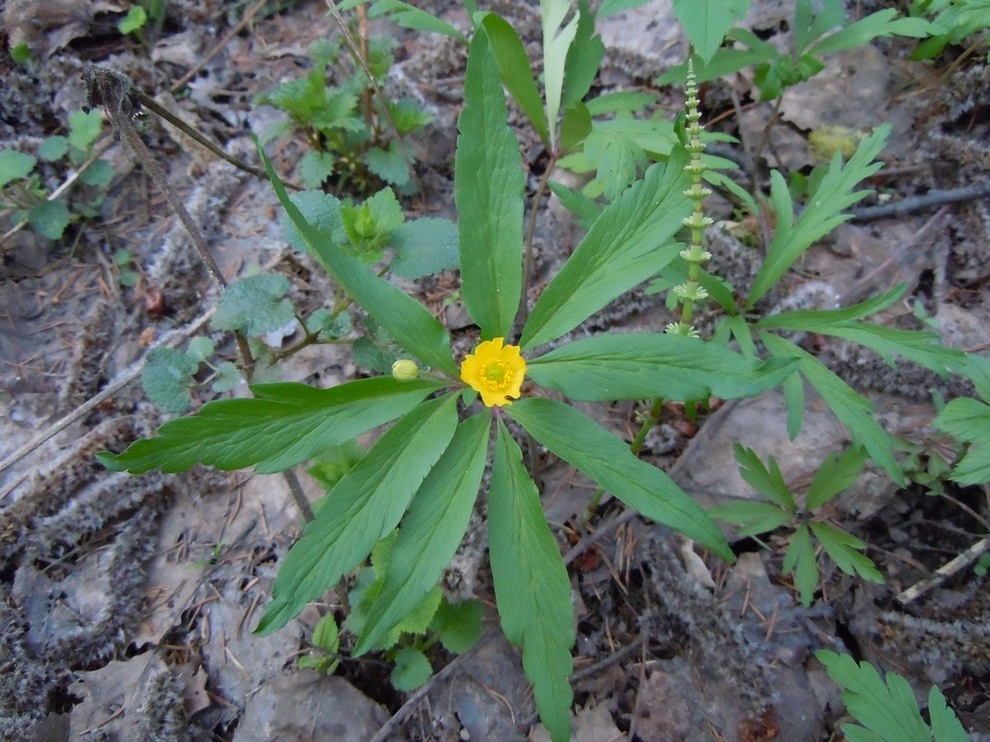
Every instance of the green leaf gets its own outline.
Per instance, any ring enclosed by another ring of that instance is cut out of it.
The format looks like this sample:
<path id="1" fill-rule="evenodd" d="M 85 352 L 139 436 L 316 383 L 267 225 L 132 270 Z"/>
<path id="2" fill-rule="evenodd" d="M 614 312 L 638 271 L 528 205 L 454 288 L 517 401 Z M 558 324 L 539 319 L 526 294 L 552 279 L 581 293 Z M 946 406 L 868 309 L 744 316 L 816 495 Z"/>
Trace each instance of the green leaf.
<path id="1" fill-rule="evenodd" d="M 184 471 L 201 462 L 227 471 L 255 465 L 258 473 L 278 472 L 314 457 L 331 447 L 340 445 L 373 428 L 406 413 L 441 385 L 427 381 L 399 382 L 387 376 L 350 382 L 331 389 L 317 389 L 298 383 L 259 384 L 252 387 L 255 398 L 221 400 L 205 404 L 197 415 L 169 421 L 160 427 L 155 438 L 134 441 L 122 454 L 101 453 L 96 456 L 108 469 L 139 474 L 158 467 L 165 473 Z"/>
<path id="2" fill-rule="evenodd" d="M 391 675 L 391 681 L 396 690 L 404 692 L 412 691 L 421 686 L 432 676 L 433 672 L 428 659 L 422 651 L 414 647 L 404 647 L 397 652 L 394 659 L 395 665 Z"/>
<path id="3" fill-rule="evenodd" d="M 806 510 L 816 510 L 836 495 L 854 484 L 861 472 L 866 460 L 866 452 L 859 448 L 847 448 L 841 455 L 834 453 L 827 456 L 816 472 L 807 492 L 806 499 Z"/>
<path id="4" fill-rule="evenodd" d="M 139 5 L 131 7 L 126 16 L 118 22 L 117 26 L 120 33 L 124 35 L 140 31 L 146 24 L 148 19 L 145 9 Z"/>
<path id="5" fill-rule="evenodd" d="M 453 436 L 456 423 L 456 395 L 448 395 L 420 405 L 395 424 L 338 482 L 305 530 L 302 537 L 287 554 L 272 588 L 272 598 L 255 630 L 257 634 L 266 635 L 283 626 L 310 602 L 318 598 L 367 557 L 376 543 L 395 528 L 413 496 L 434 464 L 441 456 Z"/>
<path id="6" fill-rule="evenodd" d="M 598 73 L 601 62 L 605 52 L 605 48 L 600 36 L 594 34 L 595 28 L 595 20 L 590 10 L 588 0 L 578 0 L 578 24 L 575 37 L 567 52 L 564 74 L 565 85 L 562 102 L 565 109 L 565 125 L 567 118 L 566 111 L 582 101 L 588 93 Z M 563 131 L 560 148 L 565 149 Z"/>
<path id="7" fill-rule="evenodd" d="M 788 550 L 785 555 L 782 566 L 782 574 L 787 575 L 794 574 L 794 583 L 800 593 L 802 604 L 807 607 L 813 600 L 815 591 L 818 585 L 818 571 L 813 544 L 807 526 L 801 524 L 792 536 Z"/>
<path id="8" fill-rule="evenodd" d="M 347 240 L 340 213 L 342 203 L 334 196 L 319 190 L 295 192 L 289 197 L 305 220 L 319 236 L 326 249 L 331 249 Z M 296 228 L 285 211 L 280 216 L 280 224 L 286 239 L 294 248 L 302 252 L 309 252 L 306 241 Z"/>
<path id="9" fill-rule="evenodd" d="M 306 188 L 314 189 L 319 188 L 326 179 L 334 172 L 335 156 L 330 152 L 310 151 L 303 156 L 299 164 L 301 181 Z"/>
<path id="10" fill-rule="evenodd" d="M 388 107 L 397 131 L 400 136 L 404 136 L 431 123 L 434 117 L 426 111 L 415 101 L 411 99 L 401 99 L 397 101 L 388 101 Z"/>
<path id="11" fill-rule="evenodd" d="M 482 338 L 508 337 L 519 305 L 522 287 L 522 233 L 524 177 L 516 138 L 506 124 L 507 111 L 494 57 L 486 31 L 479 31 L 472 40 L 465 82 L 465 106 L 458 119 L 459 133 L 455 166 L 455 201 L 459 215 L 460 261 L 464 302 L 473 320 L 482 328 Z"/>
<path id="12" fill-rule="evenodd" d="M 285 296 L 291 287 L 289 281 L 283 274 L 269 273 L 251 276 L 231 283 L 220 296 L 216 312 L 211 320 L 211 326 L 217 330 L 243 331 L 248 337 L 259 337 L 288 326 L 295 317 L 292 304 Z"/>
<path id="13" fill-rule="evenodd" d="M 796 363 L 765 365 L 755 360 L 748 360 L 721 345 L 679 335 L 648 333 L 598 335 L 573 341 L 529 362 L 527 373 L 537 384 L 559 391 L 571 399 L 581 401 L 603 401 L 660 397 L 677 401 L 704 400 L 713 395 L 726 399 L 753 396 L 775 387 L 796 368 Z"/>
<path id="14" fill-rule="evenodd" d="M 212 386 L 213 391 L 220 393 L 230 391 L 238 386 L 244 381 L 238 368 L 235 364 L 229 361 L 224 361 L 216 366 L 216 376 Z"/>
<path id="15" fill-rule="evenodd" d="M 489 414 L 474 415 L 459 425 L 449 445 L 423 482 L 409 508 L 392 551 L 380 597 L 371 609 L 364 630 L 355 648 L 355 655 L 359 655 L 378 645 L 381 640 L 436 583 L 458 547 L 466 529 L 483 474 L 487 452 Z"/>
<path id="16" fill-rule="evenodd" d="M 521 344 L 524 350 L 553 340 L 568 332 L 614 299 L 655 274 L 671 261 L 678 252 L 678 246 L 669 242 L 691 210 L 690 202 L 682 193 L 688 182 L 683 169 L 686 160 L 681 154 L 671 158 L 666 167 L 658 164 L 651 167 L 642 181 L 637 182 L 605 209 L 567 261 L 542 293 L 527 321 L 522 334 Z"/>
<path id="17" fill-rule="evenodd" d="M 866 660 L 857 664 L 849 655 L 841 655 L 825 650 L 815 652 L 817 658 L 825 667 L 831 679 L 843 688 L 842 699 L 849 713 L 867 728 L 886 742 L 931 742 L 930 731 L 921 716 L 912 690 L 905 679 L 893 672 L 887 673 L 886 683 Z M 850 725 L 843 725 L 843 732 L 848 734 L 847 729 L 856 729 Z"/>
<path id="18" fill-rule="evenodd" d="M 813 356 L 789 341 L 764 331 L 759 333 L 761 339 L 773 356 L 799 358 L 801 373 L 822 397 L 833 413 L 848 429 L 856 445 L 865 447 L 871 458 L 881 465 L 894 482 L 903 485 L 904 481 L 903 473 L 892 453 L 894 446 L 892 438 L 873 418 L 874 406 L 866 399 L 857 393 Z"/>
<path id="19" fill-rule="evenodd" d="M 810 245 L 852 216 L 842 212 L 867 195 L 867 190 L 853 190 L 861 181 L 875 173 L 883 164 L 873 161 L 883 147 L 891 127 L 885 123 L 863 140 L 847 164 L 843 165 L 840 153 L 836 153 L 818 188 L 811 196 L 807 207 L 795 223 L 792 204 L 785 180 L 776 170 L 772 172 L 771 197 L 777 218 L 776 230 L 765 259 L 752 283 L 746 307 L 751 308 L 775 284 Z"/>
<path id="20" fill-rule="evenodd" d="M 37 160 L 32 156 L 16 150 L 2 150 L 0 153 L 0 187 L 6 186 L 10 182 L 24 178 L 32 171 L 36 164 Z"/>
<path id="21" fill-rule="evenodd" d="M 527 398 L 514 402 L 503 409 L 542 444 L 624 502 L 648 517 L 683 533 L 731 563 L 734 558 L 721 531 L 700 506 L 673 482 L 667 474 L 633 455 L 625 443 L 575 409 L 563 403 L 547 399 Z"/>
<path id="22" fill-rule="evenodd" d="M 84 171 L 80 175 L 80 181 L 84 184 L 100 188 L 108 187 L 114 176 L 113 166 L 108 162 L 104 160 L 96 160 Z"/>
<path id="23" fill-rule="evenodd" d="M 579 101 L 566 108 L 562 121 L 560 149 L 562 153 L 571 152 L 578 148 L 593 130 L 593 122 L 586 106 Z"/>
<path id="24" fill-rule="evenodd" d="M 812 532 L 839 568 L 844 572 L 851 575 L 857 575 L 866 580 L 880 584 L 884 582 L 883 576 L 877 569 L 873 562 L 861 552 L 866 548 L 866 544 L 861 540 L 826 523 L 813 521 L 808 524 Z"/>
<path id="25" fill-rule="evenodd" d="M 88 112 L 80 111 L 73 112 L 69 117 L 69 144 L 80 150 L 87 151 L 100 134 L 102 127 L 102 113 L 96 109 Z"/>
<path id="26" fill-rule="evenodd" d="M 556 542 L 547 524 L 536 487 L 522 463 L 520 449 L 499 418 L 488 506 L 488 521 L 491 569 L 502 628 L 508 640 L 522 649 L 523 669 L 533 685 L 535 702 L 542 721 L 554 742 L 569 740 L 571 727 L 570 708 L 573 697 L 568 677 L 574 665 L 571 652 L 575 639 L 570 581 Z"/>
<path id="27" fill-rule="evenodd" d="M 159 347 L 149 351 L 146 364 L 142 371 L 141 380 L 142 389 L 152 402 L 165 412 L 178 413 L 185 411 L 190 405 L 192 401 L 190 390 L 194 383 L 193 376 L 199 367 L 199 361 L 194 357 L 173 348 Z"/>
<path id="28" fill-rule="evenodd" d="M 469 651 L 477 642 L 481 635 L 483 614 L 483 606 L 479 600 L 466 600 L 456 604 L 452 604 L 445 599 L 441 603 L 434 617 L 430 628 L 435 632 L 446 650 L 456 654 L 460 654 Z"/>
<path id="29" fill-rule="evenodd" d="M 811 46 L 806 53 L 819 56 L 843 50 L 863 46 L 878 37 L 900 35 L 918 38 L 928 36 L 928 29 L 917 21 L 921 19 L 897 19 L 898 12 L 894 9 L 885 9 L 874 13 L 839 30 Z"/>
<path id="30" fill-rule="evenodd" d="M 38 148 L 38 154 L 42 159 L 50 162 L 55 161 L 65 156 L 68 150 L 69 143 L 67 137 L 57 135 L 44 138 Z"/>
<path id="31" fill-rule="evenodd" d="M 309 225 L 297 207 L 292 203 L 260 144 L 258 150 L 280 201 L 307 248 L 341 287 L 388 331 L 390 335 L 408 351 L 425 364 L 456 374 L 458 370 L 451 356 L 449 335 L 439 321 L 422 305 L 396 287 L 376 276 L 356 258 L 346 253 L 327 241 L 320 231 Z"/>
<path id="32" fill-rule="evenodd" d="M 962 484 L 980 484 L 990 481 L 990 445 L 984 443 L 990 439 L 990 406 L 969 398 L 959 398 L 950 401 L 933 421 L 932 425 L 962 441 L 971 442 L 970 448 L 953 469 L 952 480 Z"/>
<path id="33" fill-rule="evenodd" d="M 599 8 L 596 18 L 601 19 L 624 11 L 641 7 L 652 1 L 650 0 L 603 0 Z"/>
<path id="34" fill-rule="evenodd" d="M 386 15 L 397 24 L 407 29 L 439 33 L 466 42 L 465 38 L 458 30 L 441 19 L 423 10 L 400 0 L 377 0 L 369 10 L 369 18 L 375 18 Z M 367 2 L 367 0 L 345 0 L 338 4 L 338 9 L 342 12 Z"/>
<path id="35" fill-rule="evenodd" d="M 25 42 L 22 42 L 10 47 L 9 52 L 12 60 L 19 65 L 29 70 L 32 70 L 33 62 L 30 49 Z"/>
<path id="36" fill-rule="evenodd" d="M 828 310 L 806 310 L 786 311 L 764 317 L 754 325 L 761 329 L 782 329 L 813 332 L 817 333 L 826 332 L 829 328 L 842 325 L 852 321 L 862 319 L 886 309 L 902 297 L 906 290 L 906 285 L 902 283 L 885 293 L 855 305 Z"/>
<path id="37" fill-rule="evenodd" d="M 442 593 L 438 586 L 434 586 L 425 593 L 421 598 L 401 619 L 394 628 L 403 633 L 419 635 L 425 634 L 442 600 Z M 383 581 L 382 591 L 387 587 Z"/>
<path id="38" fill-rule="evenodd" d="M 712 517 L 740 525 L 738 532 L 739 536 L 751 536 L 770 532 L 782 526 L 791 521 L 793 515 L 770 503 L 750 501 L 733 501 L 709 508 L 707 512 Z"/>
<path id="39" fill-rule="evenodd" d="M 956 715 L 947 705 L 945 698 L 938 688 L 933 685 L 929 694 L 929 704 L 928 709 L 935 742 L 969 742 L 969 737 Z"/>
<path id="40" fill-rule="evenodd" d="M 400 147 L 393 141 L 386 147 L 373 147 L 367 150 L 364 155 L 364 161 L 370 172 L 376 175 L 386 182 L 399 187 L 406 185 L 411 179 L 410 170 Z"/>
<path id="41" fill-rule="evenodd" d="M 537 87 L 528 55 L 517 33 L 507 21 L 492 13 L 487 13 L 484 17 L 481 26 L 488 35 L 488 40 L 501 76 L 502 83 L 530 121 L 537 133 L 545 144 L 549 144 L 549 130 L 541 96 Z"/>
<path id="42" fill-rule="evenodd" d="M 543 77 L 549 133 L 550 151 L 556 151 L 556 133 L 557 119 L 563 95 L 564 75 L 568 52 L 577 33 L 580 11 L 576 11 L 567 25 L 562 27 L 565 18 L 571 10 L 570 0 L 540 0 L 544 58 Z"/>
<path id="43" fill-rule="evenodd" d="M 198 336 L 191 339 L 188 344 L 186 354 L 193 360 L 197 362 L 202 362 L 209 358 L 214 352 L 215 348 L 215 344 L 211 338 L 203 336 Z"/>
<path id="44" fill-rule="evenodd" d="M 682 26 L 695 51 L 706 65 L 710 61 L 720 46 L 728 30 L 737 22 L 745 18 L 750 4 L 749 0 L 693 0 L 673 0 L 673 12 Z"/>
<path id="45" fill-rule="evenodd" d="M 787 422 L 787 432 L 791 441 L 795 440 L 800 432 L 802 426 L 805 405 L 804 384 L 800 374 L 796 373 L 788 377 L 783 383 L 782 388 L 784 395 L 785 405 L 788 413 Z"/>
<path id="46" fill-rule="evenodd" d="M 61 199 L 45 200 L 38 203 L 29 209 L 27 216 L 28 221 L 32 228 L 41 235 L 49 239 L 56 240 L 61 238 L 70 221 L 71 217 L 68 207 Z"/>
<path id="47" fill-rule="evenodd" d="M 339 630 L 333 613 L 328 613 L 321 618 L 314 628 L 313 632 L 312 641 L 313 645 L 332 653 L 336 653 L 339 649 Z"/>
<path id="48" fill-rule="evenodd" d="M 391 271 L 397 276 L 408 279 L 416 279 L 457 268 L 458 264 L 458 226 L 447 219 L 425 217 L 404 223 L 392 233 L 390 243 L 396 254 L 390 264 Z"/>
<path id="49" fill-rule="evenodd" d="M 384 188 L 373 195 L 358 206 L 342 206 L 340 213 L 344 229 L 348 238 L 362 256 L 372 252 L 379 251 L 386 245 L 392 232 L 402 225 L 404 218 L 400 204 L 391 188 Z"/>
<path id="50" fill-rule="evenodd" d="M 776 459 L 772 456 L 768 456 L 769 468 L 766 467 L 756 453 L 736 442 L 733 446 L 735 457 L 740 466 L 740 476 L 757 491 L 764 495 L 778 506 L 792 515 L 796 512 L 796 506 L 791 493 L 783 477 Z"/>
<path id="51" fill-rule="evenodd" d="M 577 218 L 578 225 L 583 229 L 588 230 L 603 210 L 603 206 L 579 191 L 549 180 L 548 185 L 550 189 L 560 200 L 564 207 L 574 214 Z"/>

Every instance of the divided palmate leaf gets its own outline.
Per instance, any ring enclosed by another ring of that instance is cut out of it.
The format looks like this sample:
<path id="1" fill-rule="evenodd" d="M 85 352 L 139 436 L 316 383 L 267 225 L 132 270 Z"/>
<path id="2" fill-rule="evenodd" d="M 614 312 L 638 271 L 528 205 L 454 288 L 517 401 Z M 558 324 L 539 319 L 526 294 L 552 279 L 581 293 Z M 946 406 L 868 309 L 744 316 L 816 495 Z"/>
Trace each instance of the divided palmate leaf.
<path id="1" fill-rule="evenodd" d="M 156 437 L 135 441 L 122 454 L 99 453 L 97 457 L 108 469 L 139 474 L 157 468 L 167 473 L 185 471 L 199 462 L 229 471 L 254 465 L 259 473 L 274 473 L 295 465 L 406 413 L 441 385 L 428 381 L 398 382 L 390 377 L 354 381 L 325 391 L 297 383 L 253 385 L 254 398 L 221 400 L 205 404 L 196 415 L 172 420 L 159 427 Z"/>
<path id="2" fill-rule="evenodd" d="M 794 221 L 794 209 L 785 180 L 776 170 L 772 174 L 771 197 L 777 219 L 775 233 L 765 259 L 752 283 L 746 307 L 751 307 L 762 298 L 809 246 L 851 217 L 842 212 L 868 194 L 867 190 L 853 190 L 859 183 L 873 174 L 881 167 L 881 163 L 873 161 L 883 147 L 890 129 L 889 125 L 882 125 L 864 139 L 845 166 L 839 154 L 835 155 L 818 187 L 811 196 L 808 206 L 798 219 Z"/>
<path id="3" fill-rule="evenodd" d="M 507 125 L 507 110 L 495 56 L 485 30 L 479 30 L 472 39 L 465 81 L 465 106 L 458 119 L 458 139 L 455 166 L 455 202 L 459 213 L 460 257 L 463 296 L 468 312 L 481 329 L 484 339 L 509 336 L 519 305 L 522 288 L 523 210 L 524 179 L 517 140 Z"/>
<path id="4" fill-rule="evenodd" d="M 307 603 L 316 599 L 368 556 L 377 542 L 395 528 L 413 496 L 436 461 L 440 458 L 454 434 L 456 423 L 456 395 L 448 395 L 420 405 L 392 427 L 337 483 L 317 511 L 316 518 L 307 525 L 302 537 L 288 552 L 272 588 L 272 599 L 254 632 L 263 635 L 282 627 L 302 610 Z"/>
<path id="5" fill-rule="evenodd" d="M 603 211 L 584 238 L 540 296 L 524 328 L 520 344 L 525 349 L 553 340 L 568 332 L 613 300 L 638 284 L 647 280 L 669 263 L 678 253 L 680 247 L 669 242 L 690 212 L 691 203 L 682 193 L 689 183 L 683 170 L 686 160 L 682 153 L 674 153 L 666 165 L 657 164 L 648 169 L 643 180 L 633 185 Z"/>
<path id="6" fill-rule="evenodd" d="M 931 742 L 930 732 L 921 716 L 913 692 L 905 679 L 895 673 L 887 673 L 886 682 L 881 678 L 874 667 L 865 661 L 858 663 L 851 657 L 826 650 L 815 652 L 817 658 L 825 667 L 831 679 L 843 688 L 842 699 L 850 713 L 869 730 L 886 742 Z M 856 727 L 843 724 L 843 732 L 847 734 Z"/>
<path id="7" fill-rule="evenodd" d="M 499 419 L 488 507 L 490 561 L 501 625 L 508 640 L 522 649 L 523 669 L 533 685 L 537 710 L 553 742 L 562 742 L 570 738 L 570 707 L 573 697 L 568 678 L 573 666 L 571 650 L 575 640 L 570 581 L 558 547 L 545 519 L 537 489 L 522 463 L 520 449 Z"/>
<path id="8" fill-rule="evenodd" d="M 933 424 L 936 428 L 970 444 L 969 449 L 953 469 L 952 480 L 962 484 L 980 484 L 990 481 L 990 445 L 984 443 L 990 439 L 990 406 L 977 400 L 966 398 L 958 398 L 950 401 L 934 420 Z"/>
<path id="9" fill-rule="evenodd" d="M 664 472 L 633 455 L 627 444 L 569 405 L 549 399 L 525 398 L 505 408 L 507 414 L 521 424 L 536 440 L 624 502 L 646 516 L 683 533 L 729 562 L 735 559 L 721 531 L 701 507 Z"/>
<path id="10" fill-rule="evenodd" d="M 364 630 L 354 650 L 355 657 L 377 646 L 380 641 L 423 597 L 437 582 L 463 538 L 481 482 L 487 453 L 489 414 L 478 414 L 459 424 L 450 443 L 419 488 L 398 531 L 398 538 L 392 549 L 382 589 L 367 618 Z"/>
<path id="11" fill-rule="evenodd" d="M 308 223 L 298 208 L 293 204 L 262 148 L 258 144 L 258 150 L 279 200 L 307 248 L 331 276 L 346 292 L 387 330 L 391 336 L 410 353 L 427 365 L 456 374 L 457 368 L 451 356 L 449 335 L 440 322 L 421 304 L 395 286 L 378 277 L 357 258 L 347 253 L 338 245 L 327 240 L 325 235 Z"/>
<path id="12" fill-rule="evenodd" d="M 571 399 L 581 401 L 606 401 L 657 397 L 680 401 L 703 400 L 713 395 L 726 399 L 752 396 L 775 387 L 794 371 L 797 364 L 792 362 L 766 364 L 745 358 L 721 345 L 679 335 L 646 333 L 600 335 L 571 342 L 529 362 L 527 374 L 539 385 L 559 391 Z"/>
<path id="13" fill-rule="evenodd" d="M 838 419 L 848 428 L 854 443 L 865 447 L 871 458 L 883 468 L 895 483 L 904 484 L 904 475 L 892 454 L 893 442 L 890 436 L 873 418 L 873 404 L 856 392 L 813 356 L 789 341 L 762 330 L 759 336 L 773 356 L 798 358 L 800 362 L 800 372 L 821 396 Z"/>

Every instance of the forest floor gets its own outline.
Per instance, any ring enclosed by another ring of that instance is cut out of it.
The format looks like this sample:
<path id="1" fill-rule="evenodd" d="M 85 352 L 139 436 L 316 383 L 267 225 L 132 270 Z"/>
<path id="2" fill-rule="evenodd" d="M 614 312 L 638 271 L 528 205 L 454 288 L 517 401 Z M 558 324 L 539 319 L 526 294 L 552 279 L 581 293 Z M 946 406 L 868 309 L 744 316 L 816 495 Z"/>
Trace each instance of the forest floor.
<path id="1" fill-rule="evenodd" d="M 198 469 L 179 475 L 110 473 L 92 457 L 151 433 L 165 418 L 142 392 L 139 371 L 149 347 L 209 334 L 232 359 L 234 346 L 207 326 L 218 292 L 165 198 L 106 125 L 98 144 L 115 174 L 95 217 L 73 223 L 57 242 L 21 228 L 0 246 L 0 737 L 14 740 L 545 739 L 517 653 L 497 625 L 483 529 L 472 529 L 458 557 L 460 590 L 486 604 L 485 630 L 476 648 L 458 657 L 433 649 L 434 676 L 416 697 L 393 690 L 383 656 L 351 660 L 345 652 L 335 676 L 296 669 L 323 611 L 343 611 L 329 598 L 268 637 L 252 635 L 282 558 L 301 532 L 302 520 L 283 477 Z M 590 525 L 604 537 L 570 563 L 578 639 L 575 649 L 575 740 L 839 740 L 844 711 L 839 694 L 812 653 L 823 647 L 848 652 L 906 676 L 921 701 L 936 682 L 975 738 L 990 738 L 990 590 L 971 565 L 943 578 L 913 600 L 902 595 L 987 536 L 990 502 L 984 489 L 897 487 L 870 470 L 838 500 L 837 519 L 865 542 L 887 583 L 873 584 L 827 569 L 814 604 L 804 608 L 782 568 L 783 542 L 735 541 L 736 564 L 692 553 L 675 534 L 637 517 L 615 525 L 623 509 L 606 497 Z M 251 140 L 281 115 L 252 99 L 307 70 L 309 43 L 338 33 L 322 2 L 288 2 L 275 13 L 260 3 L 172 0 L 160 35 L 144 44 L 116 30 L 130 4 L 108 0 L 0 3 L 0 148 L 36 152 L 42 137 L 66 133 L 67 117 L 87 104 L 82 74 L 93 65 L 109 67 L 235 154 L 256 164 Z M 831 56 L 823 73 L 786 93 L 765 160 L 749 167 L 763 185 L 768 164 L 793 173 L 813 164 L 807 133 L 825 124 L 865 131 L 886 121 L 893 125 L 881 172 L 870 186 L 895 199 L 984 182 L 990 177 L 990 84 L 978 55 L 955 69 L 908 61 L 909 44 L 883 43 Z M 911 326 L 917 301 L 948 345 L 978 352 L 990 347 L 990 201 L 973 201 L 850 222 L 809 252 L 784 286 L 786 306 L 814 306 L 814 296 L 840 296 L 848 304 L 907 283 L 906 301 L 884 320 Z M 290 277 L 294 302 L 308 311 L 320 307 L 334 289 L 312 260 L 288 247 L 271 185 L 210 157 L 154 115 L 137 123 L 229 281 L 260 268 Z M 778 460 L 788 482 L 806 484 L 826 454 L 846 444 L 848 434 L 811 393 L 801 436 L 789 441 L 783 399 L 772 394 L 720 407 L 694 426 L 672 409 L 643 451 L 705 505 L 751 496 L 732 455 L 736 440 Z M 453 158 L 467 49 L 455 40 L 375 22 L 371 30 L 398 41 L 385 92 L 420 101 L 434 121 L 410 142 L 423 194 L 402 200 L 407 213 L 453 218 Z M 829 366 L 873 401 L 883 426 L 926 451 L 954 455 L 931 428 L 934 391 L 950 397 L 970 390 L 902 363 L 896 368 L 820 338 L 809 342 Z M 683 59 L 687 46 L 665 0 L 615 16 L 600 28 L 607 49 L 596 92 L 642 88 Z M 751 82 L 743 75 L 704 88 L 705 118 L 740 139 L 739 158 L 754 150 L 774 112 L 753 100 Z M 565 553 L 594 486 L 547 453 L 544 459 L 544 507 Z M 362 374 L 346 344 L 309 347 L 281 364 L 282 379 L 328 387 Z M 584 330 L 660 330 L 670 319 L 660 298 L 638 291 L 605 309 Z M 552 198 L 537 225 L 537 273 L 546 279 L 574 245 L 581 229 Z M 751 276 L 751 254 L 731 238 L 731 206 L 713 197 L 713 249 L 728 279 Z M 466 326 L 453 272 L 413 287 L 454 332 Z M 784 45 L 794 4 L 755 2 L 747 25 Z M 494 2 L 539 59 L 539 3 Z M 306 144 L 284 137 L 267 145 L 277 171 L 291 180 Z M 629 441 L 639 425 L 631 404 L 587 411 Z M 547 160 L 536 138 L 519 127 L 531 196 Z M 423 3 L 465 32 L 470 24 L 459 2 Z M 34 59 L 31 69 L 15 65 L 7 51 L 26 41 Z M 683 103 L 681 91 L 665 89 L 659 97 L 669 119 Z M 41 163 L 43 182 L 53 188 L 68 176 L 64 168 Z M 308 498 L 324 494 L 317 481 L 299 472 Z M 716 588 L 703 587 L 698 561 Z M 15 225 L 0 214 L 0 234 Z"/>

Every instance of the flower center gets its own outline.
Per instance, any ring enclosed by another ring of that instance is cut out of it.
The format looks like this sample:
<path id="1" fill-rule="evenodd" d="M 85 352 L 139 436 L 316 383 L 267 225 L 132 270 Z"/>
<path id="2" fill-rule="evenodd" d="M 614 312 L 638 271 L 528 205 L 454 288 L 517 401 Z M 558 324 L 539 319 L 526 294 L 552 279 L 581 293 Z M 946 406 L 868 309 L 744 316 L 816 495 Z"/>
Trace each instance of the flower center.
<path id="1" fill-rule="evenodd" d="M 506 363 L 499 361 L 495 361 L 488 364 L 485 368 L 484 373 L 484 377 L 488 387 L 492 389 L 497 389 L 503 386 L 508 375 L 508 367 Z"/>

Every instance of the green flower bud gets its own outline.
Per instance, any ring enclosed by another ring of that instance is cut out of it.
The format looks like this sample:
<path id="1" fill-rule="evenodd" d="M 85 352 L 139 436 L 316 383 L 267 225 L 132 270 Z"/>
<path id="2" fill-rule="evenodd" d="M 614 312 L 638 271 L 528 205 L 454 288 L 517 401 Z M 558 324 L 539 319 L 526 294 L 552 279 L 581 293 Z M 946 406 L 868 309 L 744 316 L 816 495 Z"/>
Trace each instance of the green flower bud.
<path id="1" fill-rule="evenodd" d="M 392 374 L 395 379 L 401 382 L 411 381 L 416 379 L 419 373 L 419 369 L 417 365 L 414 361 L 407 359 L 400 359 L 393 363 L 392 368 Z"/>

